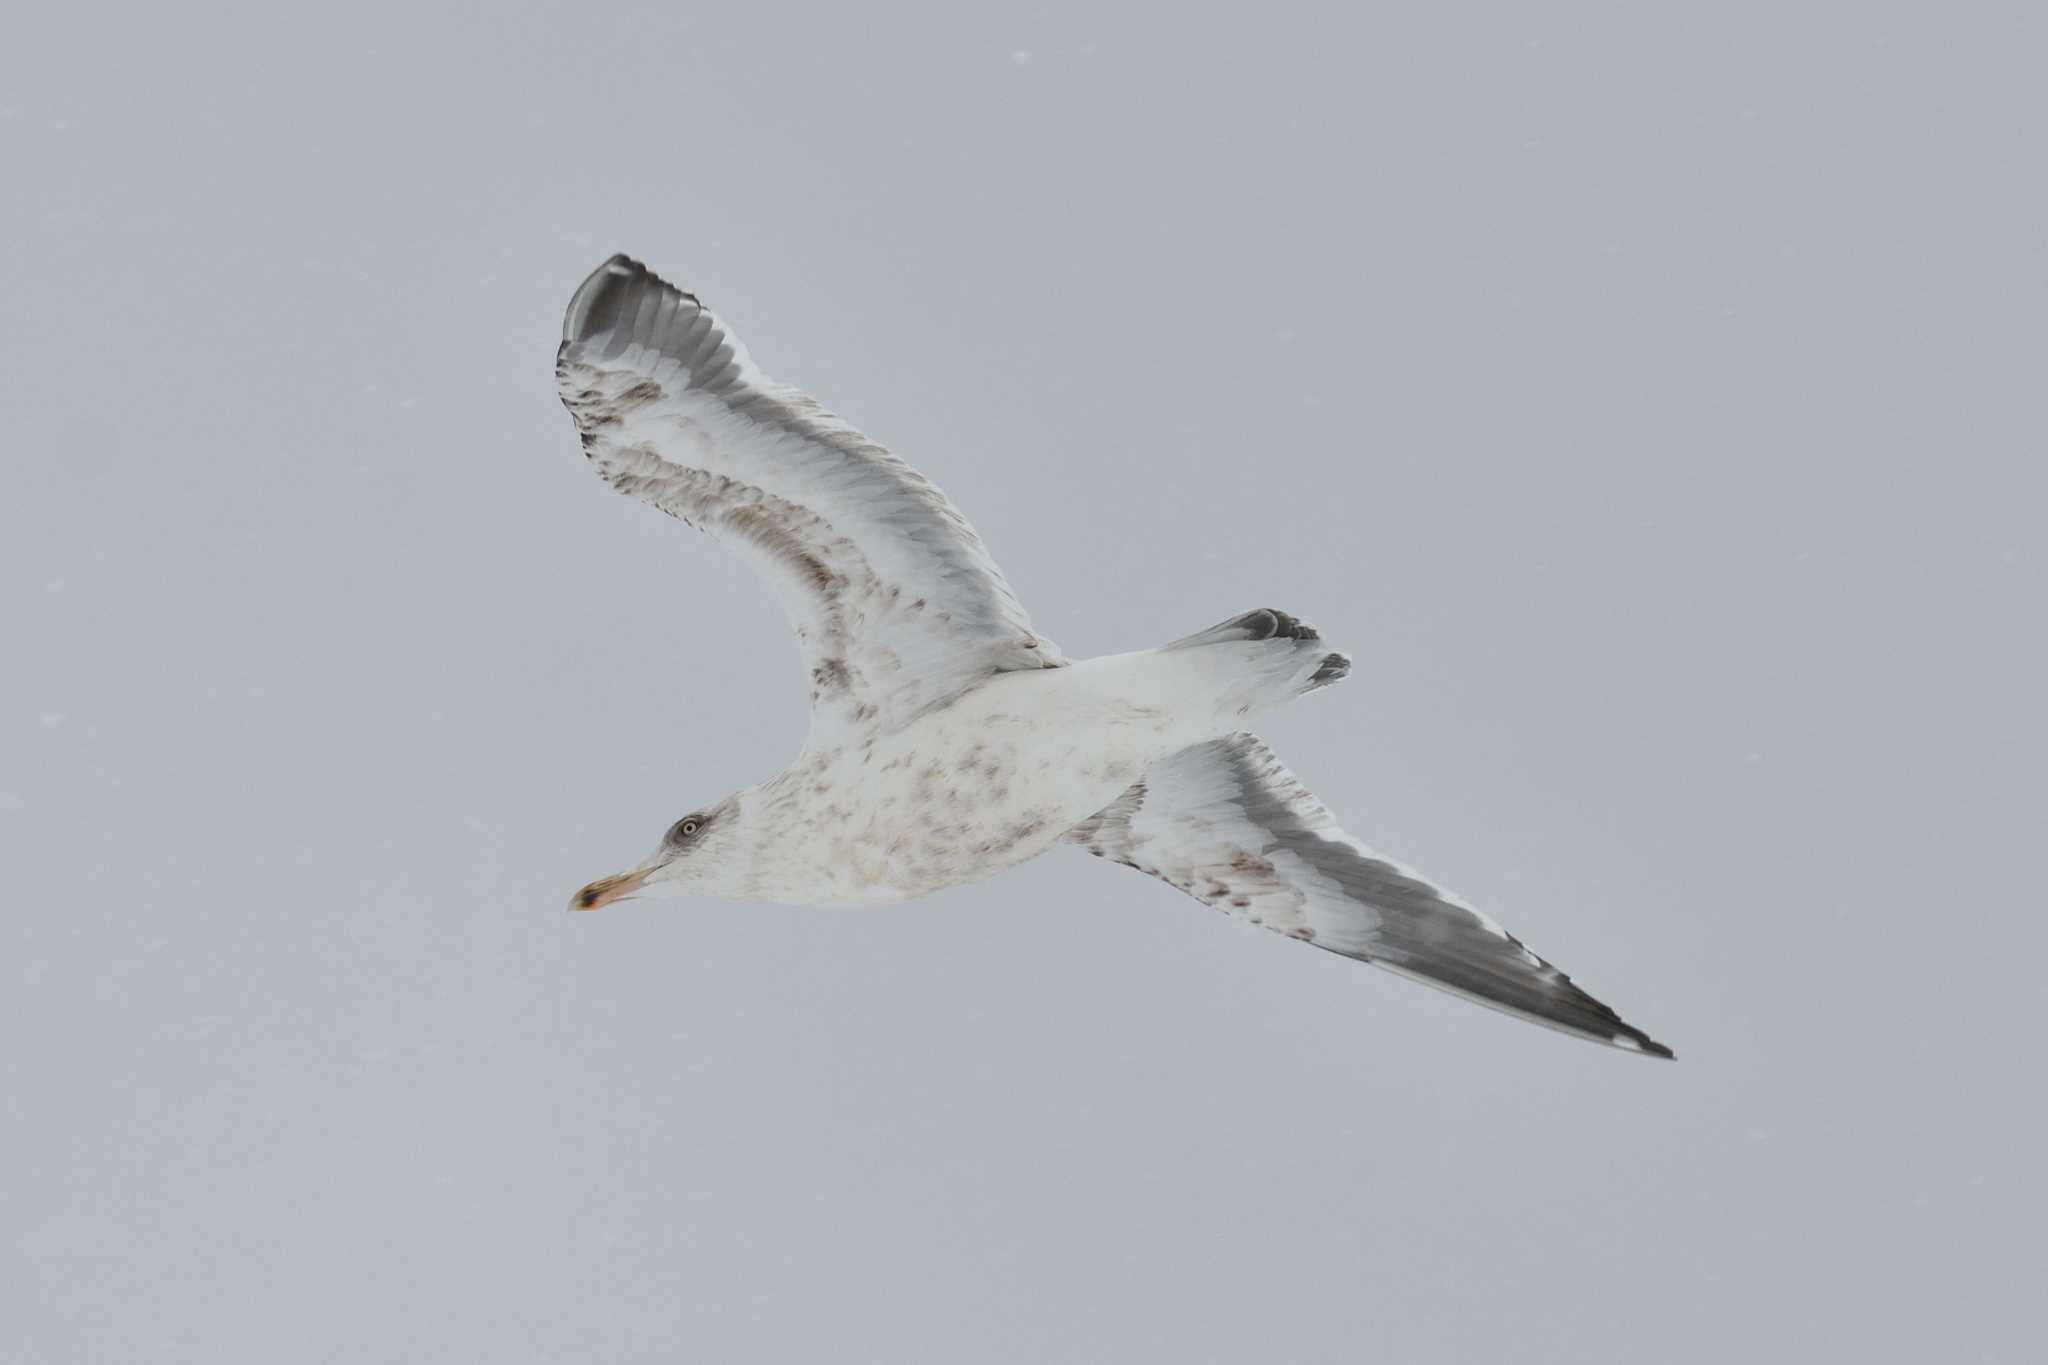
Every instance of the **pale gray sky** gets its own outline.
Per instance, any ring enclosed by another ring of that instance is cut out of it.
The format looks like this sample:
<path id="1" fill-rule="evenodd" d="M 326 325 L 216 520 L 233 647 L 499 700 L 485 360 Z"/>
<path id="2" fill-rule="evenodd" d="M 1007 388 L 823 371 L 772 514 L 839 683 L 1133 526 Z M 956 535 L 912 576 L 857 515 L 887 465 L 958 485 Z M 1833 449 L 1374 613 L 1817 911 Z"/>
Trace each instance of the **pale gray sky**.
<path id="1" fill-rule="evenodd" d="M 0 1361 L 1214 1362 L 2031 1360 L 2048 1334 L 2041 821 L 2048 230 L 2037 5 L 1409 6 L 586 5 L 24 9 L 0 57 L 1 386 L 14 449 L 0 506 L 0 848 L 13 904 L 0 945 Z M 1353 679 L 1274 718 L 1267 737 L 1356 833 L 1457 888 L 1681 1055 L 1663 1067 L 1574 1042 L 1225 920 L 1157 884 L 1070 852 L 903 909 L 834 913 L 659 902 L 570 917 L 568 892 L 639 857 L 676 814 L 781 765 L 805 723 L 796 650 L 766 590 L 707 540 L 606 490 L 586 472 L 549 375 L 562 306 L 586 270 L 629 250 L 720 308 L 760 360 L 917 462 L 971 515 L 1040 625 L 1074 655 L 1147 646 L 1265 603 L 1303 613 L 1358 661 Z"/>

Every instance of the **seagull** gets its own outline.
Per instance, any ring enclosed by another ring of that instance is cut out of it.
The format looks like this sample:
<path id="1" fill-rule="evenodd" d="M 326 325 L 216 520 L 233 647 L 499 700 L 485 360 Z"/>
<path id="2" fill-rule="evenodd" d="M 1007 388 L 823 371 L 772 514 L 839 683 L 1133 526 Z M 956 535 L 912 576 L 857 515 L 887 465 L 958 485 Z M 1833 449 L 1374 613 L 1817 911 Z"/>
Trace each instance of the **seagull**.
<path id="1" fill-rule="evenodd" d="M 622 254 L 590 273 L 568 305 L 555 372 L 588 461 L 606 482 L 714 537 L 751 561 L 782 601 L 809 669 L 810 724 L 803 750 L 783 773 L 681 815 L 639 865 L 583 887 L 570 906 L 587 912 L 634 895 L 694 895 L 793 905 L 880 905 L 983 879 L 1063 844 L 1149 875 L 1225 914 L 1565 1033 L 1644 1055 L 1673 1055 L 1467 903 L 1344 833 L 1333 816 L 1245 726 L 1264 711 L 1343 680 L 1351 665 L 1300 618 L 1274 608 L 1255 609 L 1153 649 L 1073 661 L 1037 630 L 969 522 L 925 476 L 796 389 L 767 378 L 719 315 Z"/>

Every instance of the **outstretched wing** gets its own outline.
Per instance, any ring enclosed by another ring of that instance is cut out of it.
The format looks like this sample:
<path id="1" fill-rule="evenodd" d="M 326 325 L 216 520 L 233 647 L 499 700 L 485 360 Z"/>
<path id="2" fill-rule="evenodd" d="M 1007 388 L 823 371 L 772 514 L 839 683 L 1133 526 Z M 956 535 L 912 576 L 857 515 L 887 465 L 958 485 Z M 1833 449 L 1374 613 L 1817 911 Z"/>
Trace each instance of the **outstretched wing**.
<path id="1" fill-rule="evenodd" d="M 1636 1052 L 1670 1058 L 1670 1050 L 1626 1023 L 1488 918 L 1400 865 L 1385 860 L 1344 834 L 1332 816 L 1256 737 L 1242 733 L 1188 748 L 1152 768 L 1118 800 L 1065 836 L 1090 852 L 1146 872 L 1227 913 L 1555 1029 Z"/>
<path id="2" fill-rule="evenodd" d="M 968 522 L 930 481 L 797 390 L 766 379 L 719 317 L 624 255 L 614 257 L 585 280 L 568 307 L 556 370 L 560 391 L 594 467 L 609 483 L 719 538 L 751 559 L 773 585 L 795 627 L 810 671 L 813 733 L 890 730 L 993 672 L 1064 665 L 1058 648 L 1032 631 L 1024 611 Z"/>

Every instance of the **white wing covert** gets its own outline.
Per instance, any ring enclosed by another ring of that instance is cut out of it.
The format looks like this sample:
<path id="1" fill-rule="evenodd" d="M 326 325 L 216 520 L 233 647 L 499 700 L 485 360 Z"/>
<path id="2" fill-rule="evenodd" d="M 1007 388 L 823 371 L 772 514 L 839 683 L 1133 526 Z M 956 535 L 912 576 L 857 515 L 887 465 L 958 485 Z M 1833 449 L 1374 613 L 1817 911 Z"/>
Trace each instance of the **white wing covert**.
<path id="1" fill-rule="evenodd" d="M 725 324 L 698 301 L 625 256 L 615 256 L 583 282 L 567 310 L 556 370 L 562 400 L 576 423 L 586 455 L 606 482 L 712 535 L 752 560 L 777 591 L 799 638 L 810 674 L 813 737 L 886 733 L 994 672 L 1064 666 L 1058 647 L 1039 635 L 971 526 L 939 490 L 910 466 L 827 411 L 805 393 L 764 377 Z"/>
<path id="2" fill-rule="evenodd" d="M 1241 733 L 1189 748 L 1157 765 L 1108 807 L 1065 836 L 1092 853 L 1157 877 L 1200 901 L 1232 915 L 1551 1028 L 1628 1050 L 1669 1058 L 1671 1051 L 1631 1026 L 1483 914 L 1345 835 L 1331 814 L 1254 735 Z"/>

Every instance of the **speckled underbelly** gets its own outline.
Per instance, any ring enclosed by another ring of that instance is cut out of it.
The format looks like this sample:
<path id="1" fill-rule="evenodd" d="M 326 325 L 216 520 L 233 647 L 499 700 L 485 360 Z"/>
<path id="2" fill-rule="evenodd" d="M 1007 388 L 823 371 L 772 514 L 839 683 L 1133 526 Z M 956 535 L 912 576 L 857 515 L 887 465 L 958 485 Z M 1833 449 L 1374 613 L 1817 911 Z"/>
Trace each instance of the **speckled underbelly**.
<path id="1" fill-rule="evenodd" d="M 1057 731 L 1050 741 L 1035 727 L 1008 725 L 999 715 L 962 744 L 944 730 L 917 737 L 925 741 L 879 747 L 869 755 L 841 755 L 808 779 L 808 789 L 788 813 L 794 825 L 810 827 L 811 839 L 793 833 L 792 845 L 809 845 L 816 859 L 803 880 L 833 887 L 832 902 L 849 904 L 898 902 L 989 876 L 1043 853 L 1074 825 L 1110 802 L 1143 773 L 1144 758 L 1113 742 L 1084 745 Z M 820 830 L 834 830 L 828 839 L 815 838 Z"/>
<path id="2" fill-rule="evenodd" d="M 1163 672 L 1174 666 L 1141 655 L 1086 662 L 1069 668 L 1000 676 L 893 734 L 812 750 L 778 782 L 773 821 L 781 871 L 756 888 L 761 897 L 790 903 L 873 904 L 909 899 L 992 875 L 1042 853 L 1075 825 L 1115 800 L 1161 756 L 1215 734 L 1213 713 L 1206 708 L 1155 703 Z"/>

